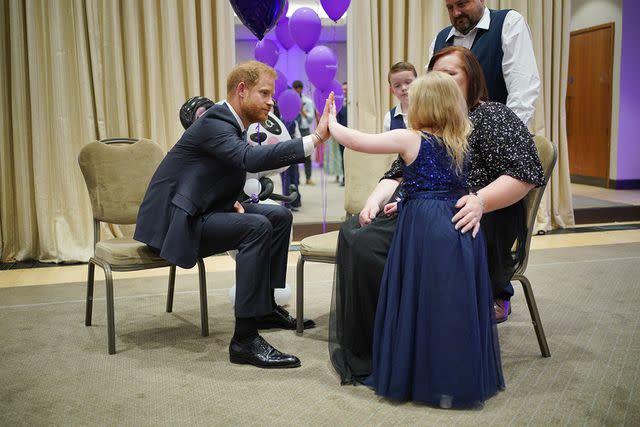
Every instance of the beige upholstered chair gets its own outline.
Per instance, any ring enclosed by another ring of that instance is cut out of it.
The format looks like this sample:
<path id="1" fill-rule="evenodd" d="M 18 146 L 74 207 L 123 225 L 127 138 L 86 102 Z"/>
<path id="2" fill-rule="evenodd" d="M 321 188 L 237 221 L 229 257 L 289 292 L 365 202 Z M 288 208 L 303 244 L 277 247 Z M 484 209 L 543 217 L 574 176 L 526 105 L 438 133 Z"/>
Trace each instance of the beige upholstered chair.
<path id="1" fill-rule="evenodd" d="M 524 249 L 524 257 L 520 261 L 512 280 L 518 280 L 522 285 L 527 304 L 538 341 L 541 353 L 543 357 L 550 357 L 550 353 L 546 338 L 540 317 L 530 281 L 525 275 L 528 259 L 531 239 L 539 206 L 549 179 L 557 160 L 557 148 L 548 140 L 544 136 L 536 135 L 534 140 L 544 172 L 544 186 L 531 190 L 524 200 L 526 212 L 526 216 L 528 231 Z"/>
<path id="2" fill-rule="evenodd" d="M 115 354 L 114 301 L 112 271 L 132 271 L 162 267 L 170 267 L 166 312 L 172 311 L 176 267 L 156 255 L 144 244 L 129 238 L 115 238 L 100 241 L 100 223 L 121 224 L 135 224 L 138 210 L 152 176 L 165 154 L 157 144 L 145 139 L 112 138 L 87 144 L 81 150 L 78 159 L 91 200 L 94 222 L 94 256 L 90 258 L 88 266 L 87 295 L 85 325 L 91 326 L 95 264 L 104 269 L 106 284 L 108 347 L 109 354 Z M 208 319 L 205 268 L 201 258 L 198 262 L 200 288 L 201 330 L 202 337 L 208 335 Z"/>
<path id="3" fill-rule="evenodd" d="M 374 155 L 355 152 L 349 149 L 344 149 L 345 179 L 345 198 L 344 205 L 347 218 L 353 215 L 358 215 L 362 209 L 369 195 L 377 184 L 379 179 L 388 169 L 396 155 Z M 339 231 L 333 231 L 328 233 L 310 236 L 300 241 L 300 257 L 297 264 L 296 287 L 296 307 L 297 331 L 300 335 L 303 331 L 304 281 L 304 262 L 314 262 L 335 264 L 338 237 Z"/>

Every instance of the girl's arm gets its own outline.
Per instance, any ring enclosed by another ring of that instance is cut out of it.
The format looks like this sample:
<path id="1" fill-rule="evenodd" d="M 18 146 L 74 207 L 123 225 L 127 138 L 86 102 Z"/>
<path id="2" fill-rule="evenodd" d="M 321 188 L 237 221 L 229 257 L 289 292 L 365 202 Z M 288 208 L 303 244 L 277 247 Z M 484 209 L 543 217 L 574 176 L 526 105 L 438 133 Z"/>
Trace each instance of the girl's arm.
<path id="1" fill-rule="evenodd" d="M 330 122 L 329 131 L 336 141 L 342 145 L 355 151 L 372 154 L 391 154 L 396 153 L 400 154 L 406 163 L 411 163 L 413 159 L 408 161 L 406 157 L 411 148 L 415 148 L 415 143 L 419 136 L 413 132 L 405 129 L 397 129 L 385 133 L 373 134 L 366 133 L 353 129 L 347 128 L 336 122 Z"/>
<path id="2" fill-rule="evenodd" d="M 414 161 L 419 148 L 419 141 L 420 137 L 417 133 L 404 129 L 398 129 L 383 133 L 377 134 L 369 134 L 345 127 L 339 124 L 336 119 L 335 101 L 331 105 L 329 120 L 329 130 L 332 137 L 340 144 L 355 151 L 372 154 L 388 154 L 397 153 L 401 155 L 407 165 Z"/>

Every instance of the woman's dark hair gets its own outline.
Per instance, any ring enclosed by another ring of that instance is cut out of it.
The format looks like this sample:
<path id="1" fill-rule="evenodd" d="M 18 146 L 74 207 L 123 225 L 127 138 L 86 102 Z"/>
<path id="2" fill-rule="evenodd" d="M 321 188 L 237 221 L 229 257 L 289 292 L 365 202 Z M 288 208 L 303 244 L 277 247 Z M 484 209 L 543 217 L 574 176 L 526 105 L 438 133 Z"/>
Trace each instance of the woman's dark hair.
<path id="1" fill-rule="evenodd" d="M 458 46 L 451 46 L 442 49 L 434 54 L 431 59 L 428 66 L 428 71 L 432 70 L 436 62 L 441 58 L 455 53 L 461 60 L 463 70 L 467 77 L 467 93 L 466 95 L 467 105 L 470 111 L 476 107 L 480 102 L 488 100 L 488 92 L 482 68 L 475 55 L 469 49 Z"/>

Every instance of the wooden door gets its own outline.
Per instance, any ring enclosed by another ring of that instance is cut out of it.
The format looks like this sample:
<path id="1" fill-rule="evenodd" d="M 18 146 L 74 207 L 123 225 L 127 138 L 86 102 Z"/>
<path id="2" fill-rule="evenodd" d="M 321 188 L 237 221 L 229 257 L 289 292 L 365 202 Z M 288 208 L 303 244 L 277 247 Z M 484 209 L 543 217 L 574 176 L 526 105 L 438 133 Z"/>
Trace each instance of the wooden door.
<path id="1" fill-rule="evenodd" d="M 568 88 L 566 101 L 567 117 L 567 129 L 570 170 L 572 181 L 595 185 L 608 186 L 609 172 L 611 128 L 611 108 L 614 26 L 614 22 L 598 26 L 571 32 L 570 42 Z"/>

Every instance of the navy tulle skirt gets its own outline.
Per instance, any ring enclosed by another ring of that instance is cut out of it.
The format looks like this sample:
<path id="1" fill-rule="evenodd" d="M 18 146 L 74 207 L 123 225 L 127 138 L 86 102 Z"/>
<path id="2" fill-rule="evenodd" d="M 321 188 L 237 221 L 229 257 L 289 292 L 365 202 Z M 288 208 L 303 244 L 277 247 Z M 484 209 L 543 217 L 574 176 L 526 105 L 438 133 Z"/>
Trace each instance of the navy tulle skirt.
<path id="1" fill-rule="evenodd" d="M 476 407 L 504 387 L 496 325 L 493 321 L 493 298 L 487 264 L 486 245 L 482 231 L 473 239 L 470 232 L 462 234 L 454 228 L 451 219 L 458 210 L 453 206 L 458 197 L 432 198 L 431 193 L 421 193 L 406 201 L 401 210 L 383 276 L 374 324 L 372 363 L 372 373 L 365 381 L 377 394 L 394 400 L 411 401 L 442 407 Z"/>

